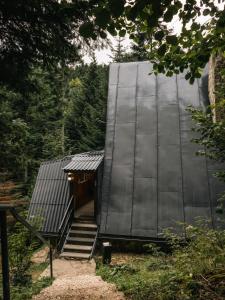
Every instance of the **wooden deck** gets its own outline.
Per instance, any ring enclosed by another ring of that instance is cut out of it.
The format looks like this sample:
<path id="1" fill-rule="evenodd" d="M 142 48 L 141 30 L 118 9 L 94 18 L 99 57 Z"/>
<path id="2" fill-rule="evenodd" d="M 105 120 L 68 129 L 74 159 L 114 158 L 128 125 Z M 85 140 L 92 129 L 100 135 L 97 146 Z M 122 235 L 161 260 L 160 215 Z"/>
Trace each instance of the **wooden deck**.
<path id="1" fill-rule="evenodd" d="M 75 212 L 75 217 L 78 218 L 76 217 L 87 216 L 94 216 L 94 200 L 93 200 L 89 202 L 84 205 L 77 210 Z"/>

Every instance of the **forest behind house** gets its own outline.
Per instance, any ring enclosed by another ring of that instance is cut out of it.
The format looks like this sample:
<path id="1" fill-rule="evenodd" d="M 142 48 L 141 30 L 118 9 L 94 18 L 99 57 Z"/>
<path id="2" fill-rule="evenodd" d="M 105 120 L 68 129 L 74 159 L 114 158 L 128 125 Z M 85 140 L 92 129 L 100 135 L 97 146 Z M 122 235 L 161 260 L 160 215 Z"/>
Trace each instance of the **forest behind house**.
<path id="1" fill-rule="evenodd" d="M 55 67 L 50 70 L 46 70 L 40 67 L 36 67 L 32 68 L 26 79 L 26 82 L 16 91 L 4 85 L 0 86 L 1 104 L 0 112 L 1 110 L 0 126 L 1 134 L 0 149 L 1 183 L 12 180 L 19 184 L 22 189 L 22 194 L 30 196 L 40 163 L 45 160 L 60 158 L 64 156 L 92 150 L 102 150 L 104 146 L 108 70 L 108 66 L 98 65 L 94 62 L 89 65 L 82 64 L 74 68 L 64 67 L 65 68 Z"/>

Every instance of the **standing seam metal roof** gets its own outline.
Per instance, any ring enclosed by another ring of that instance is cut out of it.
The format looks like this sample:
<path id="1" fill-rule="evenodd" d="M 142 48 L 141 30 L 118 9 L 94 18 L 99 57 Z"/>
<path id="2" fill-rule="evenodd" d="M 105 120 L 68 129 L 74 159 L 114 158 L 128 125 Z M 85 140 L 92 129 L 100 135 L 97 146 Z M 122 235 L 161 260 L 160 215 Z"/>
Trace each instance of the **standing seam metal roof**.
<path id="1" fill-rule="evenodd" d="M 76 171 L 93 171 L 97 170 L 97 169 L 103 160 L 104 156 L 104 151 L 91 151 L 93 152 L 88 152 L 75 155 L 70 163 L 63 168 L 63 169 L 65 172 Z"/>
<path id="2" fill-rule="evenodd" d="M 155 75 L 149 75 L 152 71 L 152 65 L 148 62 L 133 62 L 129 63 L 111 64 L 109 78 L 106 139 L 102 193 L 100 233 L 136 237 L 155 237 L 160 236 L 164 228 L 172 227 L 179 229 L 177 222 L 195 223 L 196 217 L 201 217 L 211 220 L 213 227 L 219 222 L 218 216 L 215 212 L 218 194 L 224 190 L 224 185 L 211 176 L 217 167 L 205 157 L 196 156 L 196 151 L 200 148 L 190 141 L 195 136 L 191 129 L 193 125 L 190 114 L 186 110 L 187 106 L 204 107 L 208 105 L 207 74 L 190 85 L 183 74 L 167 77 L 163 74 Z"/>

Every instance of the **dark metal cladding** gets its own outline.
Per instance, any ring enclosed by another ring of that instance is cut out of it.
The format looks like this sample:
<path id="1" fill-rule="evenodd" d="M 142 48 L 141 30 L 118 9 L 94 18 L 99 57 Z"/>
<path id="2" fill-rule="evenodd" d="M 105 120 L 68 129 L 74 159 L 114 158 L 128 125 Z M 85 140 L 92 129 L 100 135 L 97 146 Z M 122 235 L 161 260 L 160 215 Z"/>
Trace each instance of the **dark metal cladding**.
<path id="1" fill-rule="evenodd" d="M 176 222 L 194 223 L 197 217 L 208 218 L 213 225 L 221 221 L 215 216 L 216 195 L 222 190 L 221 186 L 212 175 L 215 168 L 205 157 L 201 157 L 194 155 L 198 147 L 190 141 L 194 135 L 191 129 L 192 123 L 190 116 L 186 110 L 187 106 L 204 107 L 208 106 L 207 85 L 207 73 L 200 79 L 195 81 L 194 85 L 190 85 L 184 78 L 185 74 L 172 77 L 149 75 L 152 70 L 152 65 L 148 62 L 112 64 L 110 68 L 105 152 L 101 210 L 101 221 L 100 232 L 103 236 L 108 234 L 135 237 L 159 237 L 164 229 L 171 226 L 179 231 L 183 228 Z"/>
<path id="2" fill-rule="evenodd" d="M 94 151 L 90 152 L 87 152 L 75 155 L 73 157 L 70 163 L 63 168 L 65 172 L 76 171 L 93 171 L 97 170 L 99 166 L 102 162 L 104 157 L 104 151 Z"/>
<path id="3" fill-rule="evenodd" d="M 72 160 L 72 156 L 61 159 L 49 161 L 42 163 L 39 170 L 36 182 L 31 201 L 29 209 L 28 218 L 29 222 L 36 222 L 41 225 L 40 231 L 46 234 L 57 234 L 61 222 L 66 208 L 69 200 L 69 184 L 67 178 L 67 174 L 64 173 L 63 168 Z"/>

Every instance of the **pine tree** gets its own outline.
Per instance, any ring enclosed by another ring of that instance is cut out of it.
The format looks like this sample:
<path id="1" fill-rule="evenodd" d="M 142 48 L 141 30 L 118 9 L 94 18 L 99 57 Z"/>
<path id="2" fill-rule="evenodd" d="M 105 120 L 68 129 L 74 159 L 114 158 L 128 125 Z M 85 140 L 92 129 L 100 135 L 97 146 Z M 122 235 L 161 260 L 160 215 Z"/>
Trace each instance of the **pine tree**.
<path id="1" fill-rule="evenodd" d="M 113 62 L 123 62 L 126 56 L 126 51 L 123 45 L 123 43 L 125 39 L 120 37 L 119 36 L 116 40 L 116 45 L 115 47 L 111 46 L 111 50 L 112 54 L 110 57 L 111 58 Z"/>
<path id="2" fill-rule="evenodd" d="M 0 149 L 0 160 L 1 172 L 6 172 L 10 176 L 29 185 L 32 181 L 41 161 L 62 156 L 61 133 L 64 105 L 62 104 L 60 79 L 60 74 L 59 70 L 54 68 L 51 73 L 39 68 L 33 68 L 26 79 L 26 84 L 20 89 L 20 93 L 12 90 L 3 86 L 0 87 L 0 130 L 1 134 Z"/>
<path id="3" fill-rule="evenodd" d="M 94 62 L 88 66 L 86 65 L 76 68 L 76 75 L 78 75 L 73 81 L 77 83 L 74 87 L 73 94 L 74 99 L 72 103 L 70 112 L 67 117 L 67 127 L 66 125 L 69 152 L 74 153 L 93 150 L 99 150 L 104 148 L 105 130 L 106 123 L 105 119 L 106 111 L 107 87 L 107 67 L 103 66 L 99 66 Z"/>
<path id="4" fill-rule="evenodd" d="M 12 178 L 21 182 L 25 183 L 26 190 L 29 189 L 34 179 L 41 161 L 61 157 L 67 154 L 100 149 L 104 149 L 106 100 L 107 96 L 107 67 L 103 66 L 98 66 L 95 62 L 90 65 L 81 65 L 75 69 L 54 67 L 51 71 L 46 71 L 39 67 L 33 68 L 26 79 L 26 84 L 17 92 L 4 86 L 0 86 L 0 130 L 1 134 L 0 147 L 0 172 L 6 173 Z M 65 130 L 65 139 L 62 135 L 62 129 Z"/>
<path id="5" fill-rule="evenodd" d="M 21 95 L 10 90 L 4 86 L 0 86 L 0 130 L 1 134 L 0 145 L 0 172 L 2 173 L 13 174 L 18 177 L 22 175 L 20 171 L 24 169 L 26 158 L 26 146 L 28 134 L 28 126 L 24 120 L 20 117 L 17 111 L 17 106 L 15 105 L 18 99 L 21 99 Z"/>

